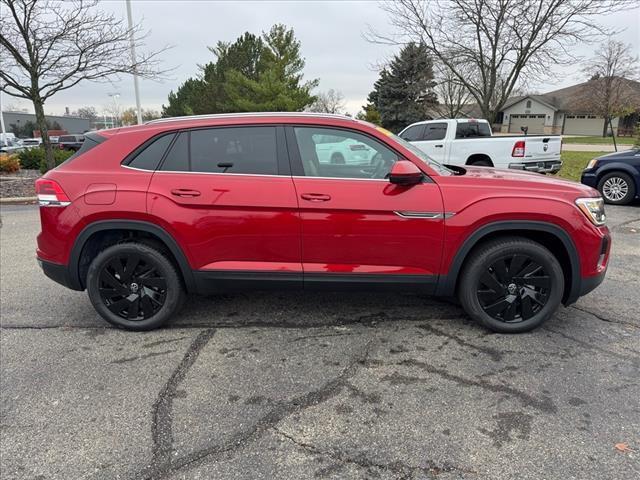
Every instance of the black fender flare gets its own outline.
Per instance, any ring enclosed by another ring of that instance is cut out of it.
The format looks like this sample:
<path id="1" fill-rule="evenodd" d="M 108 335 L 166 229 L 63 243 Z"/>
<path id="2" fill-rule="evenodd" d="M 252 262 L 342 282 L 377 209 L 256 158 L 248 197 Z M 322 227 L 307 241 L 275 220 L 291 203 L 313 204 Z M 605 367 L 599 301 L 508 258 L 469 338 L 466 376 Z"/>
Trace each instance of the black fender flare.
<path id="1" fill-rule="evenodd" d="M 486 236 L 495 232 L 519 230 L 530 230 L 552 234 L 562 242 L 568 254 L 571 268 L 571 283 L 564 304 L 568 305 L 575 302 L 580 295 L 581 284 L 580 261 L 576 247 L 570 235 L 562 228 L 552 223 L 537 221 L 498 221 L 483 226 L 479 228 L 466 238 L 453 260 L 447 274 L 440 275 L 436 295 L 449 296 L 454 296 L 457 282 L 462 266 L 470 251 Z"/>
<path id="2" fill-rule="evenodd" d="M 196 286 L 192 270 L 187 259 L 179 245 L 173 237 L 164 229 L 154 224 L 145 221 L 131 220 L 106 220 L 104 221 L 97 221 L 86 226 L 80 233 L 76 239 L 72 248 L 69 260 L 68 266 L 71 288 L 78 290 L 83 290 L 84 286 L 81 280 L 79 271 L 81 254 L 87 242 L 92 235 L 98 232 L 110 230 L 131 230 L 145 232 L 155 236 L 168 248 L 176 260 L 183 277 L 186 287 L 189 292 L 195 292 Z"/>

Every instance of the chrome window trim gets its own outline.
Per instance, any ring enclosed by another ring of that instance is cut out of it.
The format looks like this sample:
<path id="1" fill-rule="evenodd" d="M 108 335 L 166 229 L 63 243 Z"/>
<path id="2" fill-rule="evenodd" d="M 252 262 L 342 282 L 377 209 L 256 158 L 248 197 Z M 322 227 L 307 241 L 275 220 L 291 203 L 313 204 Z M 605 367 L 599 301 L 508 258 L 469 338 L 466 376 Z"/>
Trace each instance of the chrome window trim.
<path id="1" fill-rule="evenodd" d="M 393 211 L 396 215 L 402 218 L 409 219 L 427 219 L 431 220 L 436 219 L 446 219 L 451 217 L 456 214 L 453 212 L 443 212 L 445 213 L 437 212 L 427 212 L 405 211 Z"/>

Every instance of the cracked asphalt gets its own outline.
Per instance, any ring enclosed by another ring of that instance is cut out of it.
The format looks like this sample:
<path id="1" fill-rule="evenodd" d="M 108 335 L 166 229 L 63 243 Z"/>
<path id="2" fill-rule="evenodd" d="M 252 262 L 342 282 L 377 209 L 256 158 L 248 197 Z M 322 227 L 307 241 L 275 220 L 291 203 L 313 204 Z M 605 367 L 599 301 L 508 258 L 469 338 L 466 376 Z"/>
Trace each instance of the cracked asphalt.
<path id="1" fill-rule="evenodd" d="M 85 293 L 69 291 L 44 277 L 34 261 L 35 237 L 40 228 L 37 207 L 2 206 L 0 236 L 0 390 L 0 477 L 4 479 L 433 479 L 563 479 L 640 478 L 640 207 L 606 207 L 613 234 L 613 258 L 603 286 L 571 307 L 562 309 L 541 330 L 521 335 L 492 334 L 474 325 L 458 307 L 432 298 L 398 294 L 324 294 L 260 293 L 191 298 L 171 327 L 151 333 L 131 333 L 108 328 L 93 310 Z"/>

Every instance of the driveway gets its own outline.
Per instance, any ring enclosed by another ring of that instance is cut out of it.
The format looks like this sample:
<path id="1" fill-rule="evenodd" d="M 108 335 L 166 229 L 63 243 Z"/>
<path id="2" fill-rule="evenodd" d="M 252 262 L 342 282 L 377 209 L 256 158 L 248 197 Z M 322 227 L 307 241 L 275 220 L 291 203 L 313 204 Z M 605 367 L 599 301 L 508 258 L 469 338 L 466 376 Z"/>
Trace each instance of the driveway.
<path id="1" fill-rule="evenodd" d="M 130 333 L 107 328 L 92 309 L 85 294 L 64 289 L 43 276 L 34 261 L 35 237 L 39 228 L 37 208 L 2 206 L 0 237 L 1 354 L 0 467 L 3 479 L 198 479 L 348 478 L 531 479 L 639 478 L 640 472 L 640 209 L 636 207 L 607 207 L 613 234 L 613 259 L 604 285 L 572 307 L 562 309 L 541 330 L 521 335 L 492 334 L 474 325 L 457 306 L 425 297 L 399 294 L 239 294 L 191 299 L 171 327 L 151 333 Z"/>

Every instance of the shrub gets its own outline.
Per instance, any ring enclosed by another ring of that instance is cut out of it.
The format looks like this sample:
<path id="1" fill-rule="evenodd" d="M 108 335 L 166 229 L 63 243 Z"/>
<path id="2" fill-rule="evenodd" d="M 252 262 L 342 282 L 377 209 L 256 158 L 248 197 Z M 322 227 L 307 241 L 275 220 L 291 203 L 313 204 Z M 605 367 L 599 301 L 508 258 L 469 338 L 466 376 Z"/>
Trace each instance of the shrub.
<path id="1" fill-rule="evenodd" d="M 40 165 L 45 153 L 43 148 L 33 148 L 24 150 L 18 153 L 21 168 L 26 169 L 39 169 Z"/>
<path id="2" fill-rule="evenodd" d="M 66 150 L 54 150 L 55 167 L 59 165 L 75 154 L 75 152 Z M 48 170 L 46 163 L 46 160 L 44 156 L 44 150 L 42 150 L 43 154 L 42 155 L 39 166 L 41 173 L 45 174 Z"/>
<path id="3" fill-rule="evenodd" d="M 20 169 L 20 165 L 19 160 L 17 155 L 13 154 L 8 154 L 0 153 L 0 172 L 7 173 L 12 173 L 16 172 Z"/>

